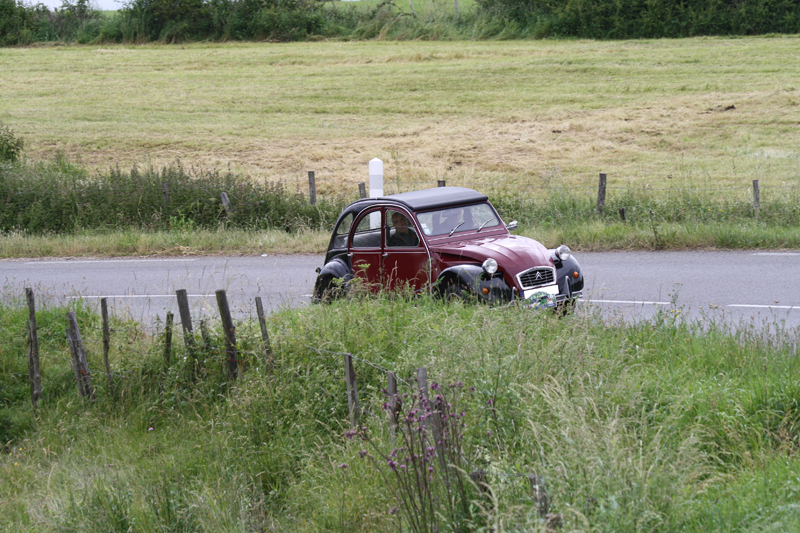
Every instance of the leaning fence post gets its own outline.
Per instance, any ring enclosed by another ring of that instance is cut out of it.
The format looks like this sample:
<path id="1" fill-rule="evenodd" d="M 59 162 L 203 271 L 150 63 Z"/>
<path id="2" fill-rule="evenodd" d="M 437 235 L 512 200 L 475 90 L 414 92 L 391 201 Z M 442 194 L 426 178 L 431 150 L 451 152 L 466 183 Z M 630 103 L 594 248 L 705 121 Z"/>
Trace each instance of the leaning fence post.
<path id="1" fill-rule="evenodd" d="M 534 474 L 528 475 L 533 493 L 537 511 L 540 517 L 544 517 L 547 515 L 549 508 L 549 500 L 545 485 L 543 476 L 539 476 Z"/>
<path id="2" fill-rule="evenodd" d="M 71 348 L 76 378 L 82 396 L 94 399 L 89 370 L 76 318 L 75 312 L 71 311 L 67 313 L 68 328 L 67 331 L 67 338 Z"/>
<path id="3" fill-rule="evenodd" d="M 220 192 L 220 199 L 228 216 L 232 216 L 234 213 L 231 203 L 228 196 L 226 192 Z"/>
<path id="4" fill-rule="evenodd" d="M 446 187 L 446 180 L 437 180 L 437 187 Z"/>
<path id="5" fill-rule="evenodd" d="M 41 380 L 39 360 L 39 349 L 37 327 L 35 312 L 35 304 L 33 288 L 25 288 L 27 303 L 29 311 L 29 315 L 27 325 L 28 341 L 27 339 L 29 375 L 33 408 L 35 410 L 38 405 L 38 401 L 41 396 Z"/>
<path id="6" fill-rule="evenodd" d="M 760 205 L 760 195 L 759 180 L 755 179 L 752 183 L 753 183 L 753 201 L 754 215 L 757 219 L 759 215 Z"/>
<path id="7" fill-rule="evenodd" d="M 255 300 L 258 319 L 262 335 L 262 338 L 264 345 L 265 362 L 269 363 L 272 353 L 271 345 L 269 336 L 266 325 L 265 317 L 262 300 L 260 296 L 256 296 Z"/>
<path id="8" fill-rule="evenodd" d="M 101 298 L 100 302 L 101 304 L 101 313 L 103 325 L 103 348 L 104 364 L 107 376 L 109 389 L 109 394 L 113 395 L 113 379 L 111 373 L 108 355 L 109 355 L 110 345 L 110 329 L 107 302 L 107 298 Z"/>
<path id="9" fill-rule="evenodd" d="M 171 355 L 172 336 L 173 322 L 173 314 L 171 311 L 166 313 L 165 332 L 164 358 L 165 368 L 166 371 L 170 365 Z"/>
<path id="10" fill-rule="evenodd" d="M 197 358 L 195 348 L 195 342 L 190 311 L 189 306 L 187 293 L 185 289 L 178 289 L 176 293 L 184 338 L 184 342 L 191 359 L 191 364 L 190 377 L 194 382 L 197 363 Z"/>
<path id="11" fill-rule="evenodd" d="M 344 355 L 345 378 L 347 389 L 350 424 L 352 429 L 356 428 L 359 421 L 359 405 L 356 378 L 352 361 L 352 355 L 346 352 Z"/>
<path id="12" fill-rule="evenodd" d="M 367 197 L 366 189 L 366 186 L 364 182 L 360 182 L 358 185 L 359 191 L 359 196 L 362 200 L 363 199 Z"/>
<path id="13" fill-rule="evenodd" d="M 222 324 L 226 346 L 226 354 L 228 374 L 230 379 L 236 379 L 238 376 L 238 358 L 236 344 L 235 327 L 232 318 L 225 290 L 217 290 L 216 296 Z"/>
<path id="14" fill-rule="evenodd" d="M 601 214 L 603 210 L 605 205 L 606 195 L 606 187 L 607 177 L 606 173 L 600 173 L 599 176 L 598 190 L 597 203 L 597 210 L 598 214 Z"/>

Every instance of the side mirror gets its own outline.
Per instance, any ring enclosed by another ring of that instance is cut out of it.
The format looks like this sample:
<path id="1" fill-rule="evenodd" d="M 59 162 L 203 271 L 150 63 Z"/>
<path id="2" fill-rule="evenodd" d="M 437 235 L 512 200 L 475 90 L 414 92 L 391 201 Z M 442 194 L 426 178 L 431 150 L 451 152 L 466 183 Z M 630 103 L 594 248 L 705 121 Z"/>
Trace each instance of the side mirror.
<path id="1" fill-rule="evenodd" d="M 518 222 L 515 220 L 509 223 L 505 225 L 509 231 L 515 231 L 518 227 Z"/>

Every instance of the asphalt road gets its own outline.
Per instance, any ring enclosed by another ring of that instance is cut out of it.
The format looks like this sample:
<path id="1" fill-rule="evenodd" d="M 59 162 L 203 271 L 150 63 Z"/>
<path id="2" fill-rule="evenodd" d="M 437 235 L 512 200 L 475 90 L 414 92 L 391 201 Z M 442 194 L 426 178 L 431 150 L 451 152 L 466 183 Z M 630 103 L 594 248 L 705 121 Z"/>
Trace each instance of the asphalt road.
<path id="1" fill-rule="evenodd" d="M 226 289 L 233 315 L 243 318 L 254 314 L 254 296 L 260 296 L 268 310 L 308 303 L 317 267 L 322 265 L 322 256 L 267 256 L 258 257 L 121 258 L 117 259 L 0 260 L 0 278 L 3 282 L 3 299 L 22 297 L 24 287 L 34 287 L 38 301 L 58 303 L 79 298 L 99 308 L 99 299 L 106 296 L 113 312 L 124 313 L 145 323 L 151 323 L 157 315 L 165 317 L 167 310 L 177 314 L 175 290 L 187 289 L 194 317 L 217 316 L 215 290 Z M 583 306 L 594 305 L 607 317 L 621 316 L 628 320 L 649 319 L 660 309 L 676 309 L 689 316 L 723 319 L 735 324 L 782 324 L 792 328 L 800 326 L 800 252 L 738 252 L 625 252 L 576 254 L 583 267 L 586 283 Z"/>

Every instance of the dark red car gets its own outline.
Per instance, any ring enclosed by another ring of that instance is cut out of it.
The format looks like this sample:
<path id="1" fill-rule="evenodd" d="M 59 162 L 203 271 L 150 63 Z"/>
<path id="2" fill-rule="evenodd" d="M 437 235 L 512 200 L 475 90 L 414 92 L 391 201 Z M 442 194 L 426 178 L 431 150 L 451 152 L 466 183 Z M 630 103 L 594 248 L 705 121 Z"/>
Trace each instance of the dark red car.
<path id="1" fill-rule="evenodd" d="M 441 187 L 356 201 L 345 208 L 337 220 L 323 266 L 319 269 L 314 291 L 315 301 L 325 300 L 347 292 L 356 278 L 372 291 L 395 290 L 431 291 L 450 298 L 473 296 L 490 303 L 502 303 L 519 300 L 534 307 L 552 307 L 570 304 L 581 295 L 584 283 L 581 267 L 565 245 L 549 250 L 536 240 L 510 234 L 517 222 L 505 225 L 486 196 L 471 189 L 456 187 Z"/>

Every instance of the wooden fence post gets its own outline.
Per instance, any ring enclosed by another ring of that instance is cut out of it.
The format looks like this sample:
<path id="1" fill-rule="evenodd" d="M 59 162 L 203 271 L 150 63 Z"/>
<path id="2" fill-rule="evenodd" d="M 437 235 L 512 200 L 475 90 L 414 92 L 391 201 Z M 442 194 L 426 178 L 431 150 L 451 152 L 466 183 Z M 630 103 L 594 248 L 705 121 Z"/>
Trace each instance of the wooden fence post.
<path id="1" fill-rule="evenodd" d="M 549 499 L 547 494 L 543 477 L 532 474 L 528 476 L 533 493 L 537 511 L 540 517 L 544 517 L 548 514 L 549 508 Z"/>
<path id="2" fill-rule="evenodd" d="M 264 353 L 266 362 L 269 363 L 271 359 L 272 353 L 271 345 L 269 336 L 266 325 L 265 317 L 262 300 L 260 296 L 256 296 L 255 299 L 257 314 L 258 319 L 262 335 L 262 339 L 264 344 Z"/>
<path id="3" fill-rule="evenodd" d="M 67 338 L 69 342 L 72 354 L 75 373 L 81 395 L 90 399 L 94 399 L 94 394 L 92 388 L 90 374 L 76 318 L 75 312 L 70 311 L 67 314 L 68 327 L 67 332 Z"/>
<path id="4" fill-rule="evenodd" d="M 109 394 L 113 395 L 114 391 L 113 382 L 113 378 L 111 373 L 109 361 L 110 341 L 110 329 L 107 302 L 107 298 L 101 298 L 100 302 L 101 304 L 101 313 L 103 325 L 103 350 L 104 362 L 109 388 Z"/>
<path id="5" fill-rule="evenodd" d="M 223 205 L 226 212 L 227 216 L 231 217 L 234 213 L 231 203 L 228 196 L 226 192 L 220 192 L 220 199 Z"/>
<path id="6" fill-rule="evenodd" d="M 399 406 L 397 392 L 397 381 L 395 372 L 389 371 L 387 374 L 387 393 L 389 397 L 388 402 L 389 408 L 390 432 L 391 445 L 393 449 L 398 425 Z"/>
<path id="7" fill-rule="evenodd" d="M 162 182 L 162 200 L 163 210 L 166 212 L 168 208 L 169 200 L 169 186 L 167 182 Z"/>
<path id="8" fill-rule="evenodd" d="M 440 468 L 443 474 L 446 472 L 446 461 L 444 456 L 444 452 L 441 440 L 441 413 L 437 410 L 433 409 L 433 405 L 430 401 L 428 387 L 427 370 L 424 366 L 417 369 L 417 384 L 420 397 L 420 403 L 424 399 L 427 411 L 432 414 L 432 423 L 428 424 L 426 420 L 422 422 L 424 426 L 429 427 L 433 435 L 434 445 L 436 449 Z M 425 409 L 421 410 L 425 413 Z"/>
<path id="9" fill-rule="evenodd" d="M 759 215 L 760 205 L 760 195 L 759 180 L 753 180 L 753 201 L 754 215 L 757 220 Z"/>
<path id="10" fill-rule="evenodd" d="M 362 200 L 363 199 L 367 197 L 366 186 L 364 182 L 360 182 L 358 185 L 359 191 L 359 196 Z"/>
<path id="11" fill-rule="evenodd" d="M 165 370 L 169 369 L 171 357 L 172 334 L 173 324 L 173 313 L 171 312 L 167 312 L 165 326 L 165 335 L 164 356 Z"/>
<path id="12" fill-rule="evenodd" d="M 345 378 L 347 389 L 350 423 L 352 429 L 356 428 L 360 417 L 358 396 L 355 371 L 354 371 L 351 354 L 347 353 L 344 356 Z"/>
<path id="13" fill-rule="evenodd" d="M 618 211 L 620 216 L 621 221 L 624 223 L 626 223 L 626 212 L 624 207 L 620 207 Z"/>
<path id="14" fill-rule="evenodd" d="M 309 200 L 311 205 L 316 205 L 316 192 L 315 175 L 314 171 L 308 171 L 309 191 Z"/>
<path id="15" fill-rule="evenodd" d="M 191 380 L 194 381 L 196 372 L 197 360 L 194 335 L 187 293 L 185 289 L 179 289 L 176 292 L 185 345 L 192 361 L 190 373 Z"/>
<path id="16" fill-rule="evenodd" d="M 204 352 L 209 353 L 211 349 L 211 342 L 209 334 L 207 328 L 206 323 L 207 323 L 206 319 L 201 319 L 200 323 L 201 337 L 203 341 L 203 348 Z"/>
<path id="17" fill-rule="evenodd" d="M 25 288 L 27 303 L 29 311 L 29 315 L 27 325 L 27 331 L 28 335 L 27 344 L 29 376 L 33 409 L 36 410 L 38 406 L 38 401 L 41 396 L 41 380 L 39 358 L 39 348 L 37 326 L 35 314 L 35 304 L 33 288 Z"/>
<path id="18" fill-rule="evenodd" d="M 446 180 L 438 180 L 437 183 L 437 187 L 446 187 Z"/>
<path id="19" fill-rule="evenodd" d="M 606 187 L 607 177 L 606 173 L 600 173 L 599 176 L 598 190 L 597 203 L 597 210 L 598 214 L 601 214 L 603 210 L 605 205 L 606 195 Z"/>
<path id="20" fill-rule="evenodd" d="M 235 327 L 232 318 L 225 290 L 219 290 L 215 293 L 220 314 L 226 346 L 226 355 L 228 374 L 230 379 L 236 379 L 238 376 L 238 358 L 236 344 Z"/>
<path id="21" fill-rule="evenodd" d="M 487 480 L 487 472 L 483 470 L 477 470 L 469 474 L 469 478 L 476 486 L 479 490 L 480 494 L 485 497 L 487 507 L 492 510 L 493 506 L 493 494 Z"/>

